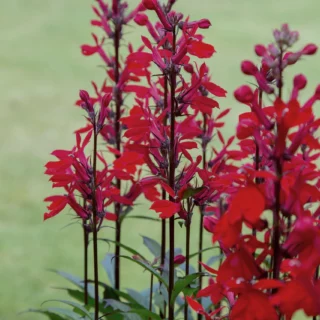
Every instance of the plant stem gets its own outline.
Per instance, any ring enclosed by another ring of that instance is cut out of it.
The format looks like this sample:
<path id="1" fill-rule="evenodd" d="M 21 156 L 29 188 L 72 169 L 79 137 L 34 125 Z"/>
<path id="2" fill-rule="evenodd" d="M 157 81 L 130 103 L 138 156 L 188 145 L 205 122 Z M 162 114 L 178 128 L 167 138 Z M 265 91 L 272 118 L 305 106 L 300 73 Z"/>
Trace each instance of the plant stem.
<path id="1" fill-rule="evenodd" d="M 203 233 L 204 207 L 200 205 L 200 216 L 199 233 L 198 260 L 198 272 L 201 273 L 202 271 L 202 265 L 199 263 L 202 262 L 203 238 Z M 202 151 L 202 165 L 203 169 L 206 169 L 207 165 L 206 154 L 206 142 L 203 142 Z M 203 135 L 205 138 L 205 134 L 207 129 L 207 119 L 206 114 L 203 114 Z M 202 289 L 202 276 L 199 276 L 199 288 Z M 197 319 L 200 320 L 202 319 L 202 315 L 198 314 L 197 315 Z"/>
<path id="2" fill-rule="evenodd" d="M 279 279 L 281 259 L 280 244 L 280 238 L 281 234 L 280 225 L 280 217 L 281 203 L 280 198 L 281 188 L 282 168 L 282 164 L 280 155 L 276 155 L 274 162 L 277 179 L 275 182 L 274 189 L 275 201 L 275 205 L 273 213 L 273 230 L 272 247 L 274 252 L 273 259 L 273 264 L 272 279 Z M 283 51 L 281 47 L 280 49 L 279 72 L 279 78 L 278 87 L 279 89 L 278 98 L 282 99 L 282 85 L 283 87 L 282 78 L 282 67 Z M 273 290 L 274 293 L 277 290 Z"/>
<path id="3" fill-rule="evenodd" d="M 318 280 L 319 272 L 320 267 L 318 266 L 317 265 L 316 271 L 314 276 L 314 280 L 317 281 Z M 317 320 L 317 316 L 313 316 L 312 320 L 313 318 L 313 320 Z"/>
<path id="4" fill-rule="evenodd" d="M 152 304 L 153 288 L 153 274 L 151 274 L 150 288 L 149 299 L 149 311 L 152 311 Z M 150 316 L 149 319 L 150 320 L 152 320 Z"/>
<path id="5" fill-rule="evenodd" d="M 95 301 L 95 320 L 98 320 L 99 316 L 99 286 L 98 263 L 98 250 L 97 227 L 97 215 L 96 192 L 96 182 L 97 160 L 97 137 L 96 122 L 94 119 L 93 127 L 94 132 L 93 136 L 94 140 L 93 153 L 93 170 L 92 193 L 92 204 L 93 220 L 92 224 L 93 234 L 93 244 L 94 266 L 94 281 Z"/>
<path id="6" fill-rule="evenodd" d="M 170 76 L 171 103 L 170 126 L 170 143 L 169 166 L 169 184 L 174 191 L 175 187 L 175 170 L 176 166 L 175 141 L 175 103 L 176 77 L 176 73 L 175 66 L 173 65 Z M 175 237 L 175 225 L 174 216 L 171 216 L 169 223 L 169 234 L 170 240 L 169 247 L 170 251 L 169 258 L 169 293 L 168 291 L 169 299 L 169 320 L 174 320 L 174 301 L 171 305 L 171 297 L 174 286 L 174 259 Z M 175 53 L 176 49 L 176 32 L 174 28 L 173 33 L 173 48 L 172 52 Z M 170 201 L 175 202 L 175 199 L 170 196 Z"/>
<path id="7" fill-rule="evenodd" d="M 165 263 L 166 249 L 166 236 L 167 232 L 166 227 L 166 221 L 167 220 L 163 219 L 161 225 L 161 264 L 163 267 Z M 164 110 L 167 110 L 168 106 L 168 80 L 167 76 L 164 76 L 164 97 L 163 106 Z M 160 316 L 162 319 L 166 319 L 166 310 L 167 306 L 165 301 L 164 300 L 163 310 L 164 311 L 160 310 Z M 166 201 L 166 193 L 165 189 L 162 189 L 162 199 Z M 168 118 L 166 115 L 163 120 L 163 124 L 165 128 L 166 127 Z"/>
<path id="8" fill-rule="evenodd" d="M 186 221 L 186 256 L 185 271 L 185 275 L 188 276 L 189 274 L 189 268 L 190 250 L 190 229 L 191 223 L 189 216 Z M 184 319 L 187 320 L 188 318 L 188 305 L 189 304 L 185 303 L 184 310 Z"/>
<path id="9" fill-rule="evenodd" d="M 259 171 L 260 159 L 260 152 L 259 147 L 257 143 L 255 143 L 255 149 L 256 147 L 255 154 L 255 170 L 258 171 Z M 258 102 L 259 108 L 262 108 L 262 98 L 263 92 L 260 88 L 259 90 L 259 98 Z M 259 184 L 260 182 L 259 178 L 257 176 L 255 179 L 255 184 Z M 256 230 L 254 227 L 252 230 L 252 235 L 255 236 L 256 236 Z M 255 254 L 253 251 L 253 255 Z"/>
<path id="10" fill-rule="evenodd" d="M 122 27 L 121 22 L 117 22 L 115 25 L 114 41 L 115 55 L 115 64 L 114 68 L 115 76 L 115 85 L 114 96 L 116 107 L 115 121 L 114 125 L 115 127 L 116 149 L 121 153 L 121 129 L 120 125 L 121 111 L 122 100 L 121 93 L 117 86 L 119 81 L 120 75 L 120 70 L 119 55 L 120 45 L 121 31 Z M 115 245 L 115 289 L 118 290 L 120 289 L 120 246 Z M 115 205 L 115 213 L 117 216 L 115 241 L 119 244 L 121 241 L 121 223 L 120 219 L 121 211 L 121 207 L 120 203 L 116 202 Z M 116 178 L 116 187 L 121 191 L 121 180 Z M 118 154 L 115 158 L 119 158 Z M 120 1 L 118 1 L 117 4 L 118 6 Z"/>
<path id="11" fill-rule="evenodd" d="M 83 220 L 83 227 L 84 245 L 84 287 L 84 304 L 87 305 L 88 303 L 88 249 L 89 237 L 88 232 L 86 229 L 86 220 Z M 85 204 L 85 199 L 84 201 L 84 206 Z"/>

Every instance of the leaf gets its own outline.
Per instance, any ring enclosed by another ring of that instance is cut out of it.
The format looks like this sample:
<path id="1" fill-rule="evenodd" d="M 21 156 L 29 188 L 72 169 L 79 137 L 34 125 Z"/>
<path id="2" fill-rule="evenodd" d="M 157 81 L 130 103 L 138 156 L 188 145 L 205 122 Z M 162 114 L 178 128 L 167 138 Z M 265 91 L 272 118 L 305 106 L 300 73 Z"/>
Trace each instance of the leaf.
<path id="1" fill-rule="evenodd" d="M 144 236 L 142 236 L 144 245 L 145 245 L 154 256 L 155 258 L 160 257 L 161 253 L 161 248 L 160 244 L 156 241 L 148 237 Z"/>
<path id="2" fill-rule="evenodd" d="M 83 302 L 84 300 L 84 292 L 78 290 L 66 288 L 65 289 L 71 297 L 75 299 L 80 302 Z M 86 306 L 86 307 L 93 308 L 95 307 L 95 302 L 93 298 L 89 296 L 88 298 L 88 302 Z M 99 304 L 99 311 L 103 313 L 108 312 L 101 301 Z M 64 289 L 63 287 L 62 289 Z"/>
<path id="3" fill-rule="evenodd" d="M 109 253 L 108 252 L 102 262 L 103 267 L 105 270 L 107 274 L 112 287 L 116 286 L 115 285 L 115 271 L 114 273 L 115 268 L 113 258 L 116 256 L 113 254 Z"/>
<path id="4" fill-rule="evenodd" d="M 141 316 L 145 319 L 160 320 L 162 319 L 159 315 L 153 312 L 146 309 L 131 309 L 130 312 L 131 313 L 137 314 Z"/>
<path id="5" fill-rule="evenodd" d="M 133 255 L 137 255 L 141 257 L 142 259 L 147 260 L 144 256 L 134 249 L 128 246 L 123 244 L 110 239 L 100 238 L 97 240 L 108 242 L 106 243 L 110 242 L 113 243 L 118 246 L 133 254 Z"/>
<path id="6" fill-rule="evenodd" d="M 224 254 L 221 254 L 221 255 L 210 257 L 212 258 L 209 258 L 206 264 L 209 265 L 211 265 L 217 262 L 218 261 L 219 261 L 224 258 Z"/>
<path id="7" fill-rule="evenodd" d="M 148 308 L 149 301 L 149 297 L 147 297 L 143 295 L 135 290 L 131 289 L 128 288 L 127 291 L 130 296 L 141 305 L 146 308 Z"/>
<path id="8" fill-rule="evenodd" d="M 146 269 L 150 272 L 162 283 L 168 288 L 168 284 L 166 282 L 157 271 L 150 266 L 143 262 L 139 260 L 136 260 L 128 256 L 123 256 L 123 255 L 119 257 L 121 257 L 128 260 L 132 261 Z"/>
<path id="9" fill-rule="evenodd" d="M 183 291 L 183 289 L 190 285 L 193 281 L 202 275 L 204 274 L 202 273 L 195 273 L 187 276 L 176 281 L 176 282 L 173 289 L 171 297 L 170 304 L 174 305 L 177 296 Z"/>
<path id="10" fill-rule="evenodd" d="M 74 308 L 78 310 L 83 312 L 90 320 L 94 320 L 94 319 L 91 314 L 87 311 L 87 309 L 78 303 L 72 301 L 64 300 L 59 300 L 53 299 L 55 300 L 48 300 L 43 303 L 52 302 L 58 302 L 66 304 L 73 307 Z M 49 311 L 49 308 L 48 309 Z"/>
<path id="11" fill-rule="evenodd" d="M 190 187 L 188 188 L 183 192 L 182 199 L 186 199 L 196 195 L 198 193 L 204 189 L 204 187 L 201 187 L 195 188 Z"/>
<path id="12" fill-rule="evenodd" d="M 136 219 L 146 220 L 158 222 L 161 221 L 160 219 L 152 217 L 140 215 L 130 215 L 125 218 L 127 219 L 129 218 Z"/>
<path id="13" fill-rule="evenodd" d="M 59 275 L 68 280 L 72 283 L 81 288 L 84 289 L 84 281 L 80 278 L 71 274 L 67 273 L 63 271 L 53 270 L 55 269 L 51 269 L 49 270 Z M 88 294 L 92 297 L 94 298 L 94 289 L 93 285 L 88 284 Z"/>
<path id="14" fill-rule="evenodd" d="M 198 256 L 198 255 L 201 251 L 202 253 L 210 250 L 218 249 L 220 248 L 216 246 L 214 247 L 210 247 L 203 249 L 200 251 L 195 252 L 189 255 L 189 259 L 193 258 L 194 257 Z"/>
<path id="15" fill-rule="evenodd" d="M 131 309 L 129 305 L 124 303 L 117 300 L 111 299 L 106 299 L 105 301 L 107 306 L 111 306 L 114 310 L 119 310 L 124 312 L 128 312 Z"/>
<path id="16" fill-rule="evenodd" d="M 60 313 L 51 312 L 46 309 L 42 310 L 43 309 L 30 309 L 18 314 L 21 314 L 30 312 L 36 313 L 40 313 L 46 315 L 51 320 L 64 320 L 66 319 L 62 317 L 61 318 Z"/>

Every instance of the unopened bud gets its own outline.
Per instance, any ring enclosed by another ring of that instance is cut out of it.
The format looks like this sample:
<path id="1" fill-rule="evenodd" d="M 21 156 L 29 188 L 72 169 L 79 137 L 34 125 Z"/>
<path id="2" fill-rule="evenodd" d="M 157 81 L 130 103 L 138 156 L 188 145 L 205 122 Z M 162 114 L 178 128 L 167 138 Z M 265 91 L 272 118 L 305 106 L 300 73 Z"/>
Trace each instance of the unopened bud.
<path id="1" fill-rule="evenodd" d="M 210 21 L 207 19 L 202 19 L 198 21 L 198 27 L 202 29 L 206 29 L 210 27 L 211 25 Z"/>
<path id="2" fill-rule="evenodd" d="M 151 10 L 155 10 L 155 5 L 153 0 L 142 0 L 142 3 L 146 9 Z"/>
<path id="3" fill-rule="evenodd" d="M 186 260 L 185 256 L 181 255 L 178 255 L 174 257 L 174 263 L 175 265 L 179 265 L 185 262 Z"/>
<path id="4" fill-rule="evenodd" d="M 298 89 L 299 90 L 300 90 L 304 89 L 307 83 L 307 78 L 302 74 L 300 74 L 294 77 L 294 87 Z"/>
<path id="5" fill-rule="evenodd" d="M 251 88 L 249 86 L 245 85 L 244 85 L 235 90 L 234 95 L 235 99 L 242 103 L 248 103 L 252 102 L 254 95 Z"/>
<path id="6" fill-rule="evenodd" d="M 262 57 L 266 54 L 267 50 L 266 50 L 265 46 L 261 45 L 256 45 L 255 48 L 255 52 L 258 56 Z"/>
<path id="7" fill-rule="evenodd" d="M 137 24 L 141 26 L 145 26 L 148 22 L 149 20 L 147 15 L 142 13 L 138 13 L 135 17 L 134 20 Z"/>
<path id="8" fill-rule="evenodd" d="M 87 91 L 83 90 L 80 90 L 79 95 L 82 101 L 83 101 L 87 103 L 90 101 L 90 97 Z"/>
<path id="9" fill-rule="evenodd" d="M 249 75 L 254 75 L 258 70 L 256 66 L 250 61 L 248 60 L 246 60 L 241 63 L 241 69 L 244 74 Z"/>
<path id="10" fill-rule="evenodd" d="M 312 55 L 316 53 L 318 48 L 315 44 L 309 44 L 307 45 L 303 48 L 302 53 L 305 55 Z"/>

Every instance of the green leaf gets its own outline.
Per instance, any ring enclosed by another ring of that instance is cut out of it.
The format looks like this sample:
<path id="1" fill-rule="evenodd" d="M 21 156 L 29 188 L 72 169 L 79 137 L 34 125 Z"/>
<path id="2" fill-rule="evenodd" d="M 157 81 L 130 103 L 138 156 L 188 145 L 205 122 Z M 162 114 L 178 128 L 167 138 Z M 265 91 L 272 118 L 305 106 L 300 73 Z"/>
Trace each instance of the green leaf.
<path id="1" fill-rule="evenodd" d="M 195 188 L 190 187 L 188 188 L 183 192 L 182 199 L 186 199 L 190 197 L 194 196 L 198 193 L 204 189 L 204 187 L 201 187 Z"/>
<path id="2" fill-rule="evenodd" d="M 149 304 L 149 294 L 147 297 L 142 294 L 139 292 L 133 289 L 128 288 L 127 291 L 130 296 L 141 305 L 146 308 L 148 308 Z"/>
<path id="3" fill-rule="evenodd" d="M 144 318 L 148 319 L 157 320 L 161 320 L 162 318 L 157 314 L 153 312 L 146 309 L 132 309 L 128 312 L 132 313 L 137 314 L 144 317 Z"/>
<path id="4" fill-rule="evenodd" d="M 111 299 L 106 299 L 105 301 L 107 305 L 112 307 L 115 310 L 119 310 L 124 312 L 128 312 L 131 309 L 129 305 L 125 303 L 121 302 L 117 300 Z"/>
<path id="5" fill-rule="evenodd" d="M 195 274 L 191 274 L 176 281 L 176 282 L 173 289 L 171 297 L 170 304 L 172 305 L 174 304 L 177 297 L 180 293 L 196 279 L 202 275 L 204 274 L 202 273 L 193 273 Z"/>
<path id="6" fill-rule="evenodd" d="M 219 261 L 225 257 L 224 254 L 219 255 L 215 256 L 214 256 L 208 259 L 207 263 L 205 264 L 210 265 L 211 265 Z"/>
<path id="7" fill-rule="evenodd" d="M 145 245 L 154 256 L 155 258 L 160 257 L 161 253 L 161 248 L 160 244 L 156 241 L 148 237 L 144 236 L 142 236 L 144 245 Z"/>
<path id="8" fill-rule="evenodd" d="M 84 281 L 80 278 L 71 274 L 67 273 L 66 272 L 52 269 L 49 270 L 59 275 L 68 280 L 80 288 L 84 289 Z M 92 297 L 94 297 L 94 289 L 93 285 L 89 284 L 88 285 L 88 294 Z"/>
<path id="9" fill-rule="evenodd" d="M 44 314 L 48 316 L 50 315 L 49 319 L 52 320 L 64 320 L 66 319 L 79 320 L 83 319 L 80 315 L 71 310 L 61 308 L 53 307 L 49 307 L 51 308 L 39 309 L 30 309 L 25 312 L 31 312 Z M 62 317 L 61 317 L 62 315 L 67 317 L 68 318 Z"/>
<path id="10" fill-rule="evenodd" d="M 119 256 L 121 257 L 127 260 L 128 260 L 132 261 L 141 266 L 150 272 L 162 283 L 168 288 L 168 284 L 166 282 L 156 270 L 147 264 L 139 260 L 136 260 L 128 256 Z"/>
<path id="11" fill-rule="evenodd" d="M 112 253 L 107 253 L 105 257 L 102 262 L 103 267 L 105 270 L 108 276 L 108 278 L 112 286 L 114 287 L 115 283 L 115 274 L 114 269 L 115 271 L 114 259 L 115 255 Z"/>
<path id="12" fill-rule="evenodd" d="M 161 221 L 160 219 L 152 217 L 140 215 L 130 215 L 125 218 L 127 219 L 131 218 L 133 219 L 137 219 L 146 220 L 158 222 Z"/>
<path id="13" fill-rule="evenodd" d="M 110 239 L 100 238 L 97 240 L 103 241 L 109 243 L 109 242 L 114 244 L 120 247 L 133 254 L 134 255 L 139 255 L 142 259 L 146 260 L 146 258 L 144 256 L 134 249 L 121 243 L 115 241 Z"/>
<path id="14" fill-rule="evenodd" d="M 60 314 L 62 313 L 55 314 L 57 313 L 46 311 L 48 310 L 36 309 L 29 309 L 19 314 L 31 312 L 34 313 L 40 313 L 45 315 L 51 320 L 65 320 L 66 318 L 61 317 Z"/>
<path id="15" fill-rule="evenodd" d="M 71 301 L 65 300 L 61 300 L 56 299 L 52 300 L 48 300 L 43 303 L 52 302 L 58 302 L 66 304 L 70 306 L 71 306 L 77 310 L 82 311 L 84 315 L 86 315 L 90 320 L 94 320 L 94 319 L 91 314 L 87 311 L 87 309 L 78 303 Z"/>
<path id="16" fill-rule="evenodd" d="M 195 252 L 189 255 L 189 259 L 193 258 L 194 257 L 198 256 L 198 255 L 201 251 L 202 253 L 208 251 L 216 249 L 218 249 L 220 248 L 216 246 L 214 247 L 210 247 L 203 249 L 200 251 Z"/>

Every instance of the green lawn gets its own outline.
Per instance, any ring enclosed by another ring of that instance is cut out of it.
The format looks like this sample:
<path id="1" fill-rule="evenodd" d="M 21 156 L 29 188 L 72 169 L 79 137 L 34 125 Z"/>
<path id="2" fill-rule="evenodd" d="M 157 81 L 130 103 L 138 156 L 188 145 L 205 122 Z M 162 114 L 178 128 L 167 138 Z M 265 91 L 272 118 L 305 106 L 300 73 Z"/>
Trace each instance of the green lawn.
<path id="1" fill-rule="evenodd" d="M 89 19 L 93 17 L 90 6 L 93 1 L 65 0 L 0 0 L 0 37 L 1 41 L 0 60 L 0 100 L 1 104 L 0 127 L 1 144 L 0 167 L 0 320 L 13 320 L 18 318 L 17 313 L 29 307 L 39 307 L 42 301 L 59 297 L 58 292 L 51 287 L 62 285 L 61 280 L 47 271 L 48 268 L 56 268 L 81 275 L 82 251 L 82 239 L 79 227 L 75 225 L 62 229 L 70 220 L 70 215 L 64 214 L 43 224 L 42 215 L 45 209 L 43 198 L 52 193 L 47 177 L 43 173 L 43 166 L 50 158 L 49 153 L 56 148 L 70 148 L 74 141 L 72 131 L 83 124 L 82 111 L 72 106 L 80 88 L 89 89 L 91 80 L 101 80 L 104 74 L 97 59 L 82 57 L 79 48 L 81 44 L 91 42 Z M 213 26 L 206 34 L 208 39 L 216 47 L 217 53 L 209 62 L 215 81 L 229 91 L 229 97 L 222 105 L 234 108 L 233 119 L 229 119 L 227 127 L 229 135 L 233 132 L 237 115 L 241 108 L 232 100 L 232 91 L 239 85 L 248 80 L 238 71 L 241 60 L 253 57 L 253 44 L 270 42 L 272 29 L 285 22 L 301 32 L 302 40 L 301 45 L 312 41 L 319 44 L 319 0 L 294 1 L 288 0 L 223 0 L 180 0 L 177 7 L 190 14 L 192 19 L 209 17 Z M 141 233 L 157 238 L 160 228 L 152 222 L 144 223 L 129 221 L 124 225 L 124 241 L 143 251 Z M 123 287 L 135 286 L 141 288 L 141 284 L 146 275 L 126 262 L 122 270 Z M 309 78 L 311 91 L 319 78 L 319 56 L 309 58 L 298 64 Z M 129 28 L 127 37 L 135 43 L 139 42 L 139 35 Z M 37 320 L 44 318 L 34 314 L 24 314 L 21 319 Z M 147 205 L 142 203 L 136 210 L 142 214 L 147 214 Z M 112 230 L 104 229 L 104 237 L 113 237 Z M 101 250 L 101 259 L 109 249 L 106 245 Z M 182 231 L 176 244 L 183 243 Z M 198 241 L 194 231 L 193 245 Z M 131 0 L 129 4 L 137 4 L 137 0 Z M 102 279 L 107 279 L 101 270 Z M 208 236 L 207 245 L 211 244 Z"/>

